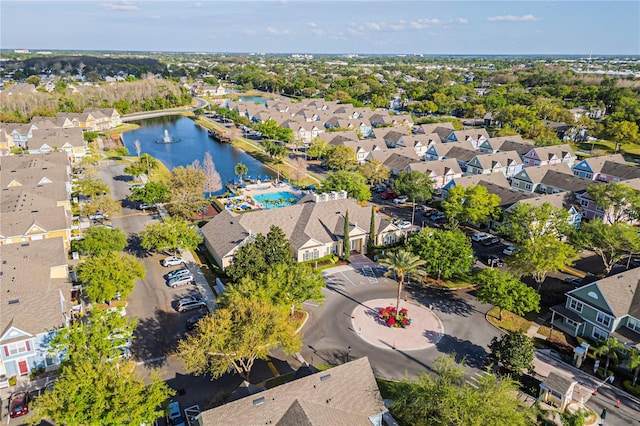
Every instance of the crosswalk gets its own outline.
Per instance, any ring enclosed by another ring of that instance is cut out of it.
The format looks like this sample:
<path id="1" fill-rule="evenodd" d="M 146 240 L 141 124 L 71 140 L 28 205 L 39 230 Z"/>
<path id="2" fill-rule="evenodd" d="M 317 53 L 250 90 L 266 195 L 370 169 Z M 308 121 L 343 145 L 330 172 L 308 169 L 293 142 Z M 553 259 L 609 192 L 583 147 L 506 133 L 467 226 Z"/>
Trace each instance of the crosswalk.
<path id="1" fill-rule="evenodd" d="M 480 371 L 478 372 L 474 372 L 471 376 L 470 375 L 466 381 L 467 384 L 477 389 L 479 388 L 480 379 L 484 376 L 491 376 L 491 374 L 485 371 Z"/>
<path id="2" fill-rule="evenodd" d="M 375 273 L 371 267 L 367 266 L 366 266 L 361 269 L 361 270 L 363 274 L 367 279 L 370 283 L 378 283 L 378 279 Z"/>
<path id="3" fill-rule="evenodd" d="M 368 266 L 366 266 L 359 269 L 353 269 L 342 271 L 323 272 L 323 278 L 327 286 L 322 290 L 327 293 L 332 293 L 336 291 L 341 292 L 360 285 L 364 285 L 375 284 L 379 282 L 377 273 L 374 269 Z"/>

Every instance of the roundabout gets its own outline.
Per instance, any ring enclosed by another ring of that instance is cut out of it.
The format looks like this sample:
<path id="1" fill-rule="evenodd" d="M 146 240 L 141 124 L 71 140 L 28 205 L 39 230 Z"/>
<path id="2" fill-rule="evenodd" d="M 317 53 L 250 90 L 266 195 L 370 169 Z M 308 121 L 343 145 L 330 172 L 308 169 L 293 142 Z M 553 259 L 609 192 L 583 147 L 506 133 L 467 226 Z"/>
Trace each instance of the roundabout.
<path id="1" fill-rule="evenodd" d="M 352 327 L 361 339 L 376 347 L 391 350 L 411 351 L 427 349 L 436 345 L 442 337 L 444 330 L 442 322 L 432 311 L 424 306 L 404 301 L 400 302 L 400 308 L 406 308 L 412 323 L 405 328 L 386 326 L 384 319 L 379 318 L 379 312 L 384 308 L 396 305 L 396 299 L 386 299 L 367 300 L 357 305 L 351 314 Z"/>

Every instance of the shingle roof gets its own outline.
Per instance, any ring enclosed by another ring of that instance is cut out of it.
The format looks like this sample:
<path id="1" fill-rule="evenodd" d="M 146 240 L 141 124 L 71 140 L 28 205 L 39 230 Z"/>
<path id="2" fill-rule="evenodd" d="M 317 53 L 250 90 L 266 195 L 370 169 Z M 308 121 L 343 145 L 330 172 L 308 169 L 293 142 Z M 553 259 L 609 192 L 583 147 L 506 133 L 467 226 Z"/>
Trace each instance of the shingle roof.
<path id="1" fill-rule="evenodd" d="M 620 318 L 628 314 L 636 318 L 640 318 L 640 293 L 639 289 L 640 283 L 640 268 L 634 268 L 602 279 L 588 285 L 597 286 L 611 308 L 613 316 Z M 586 287 L 581 287 L 580 290 L 584 289 Z"/>
<path id="2" fill-rule="evenodd" d="M 588 159 L 582 160 L 588 164 L 593 173 L 599 173 L 606 162 L 612 162 L 622 164 L 626 163 L 623 156 L 620 154 L 615 154 L 611 155 L 601 156 L 586 158 Z"/>
<path id="3" fill-rule="evenodd" d="M 33 334 L 44 332 L 64 325 L 65 319 L 62 313 L 68 313 L 70 308 L 69 301 L 61 302 L 61 295 L 68 299 L 70 297 L 71 285 L 67 278 L 52 278 L 52 267 L 66 272 L 66 252 L 62 238 L 51 238 L 47 239 L 32 241 L 28 243 L 3 245 L 0 284 L 0 330 L 4 330 L 10 323 L 20 329 Z M 9 301 L 20 301 L 9 305 Z"/>
<path id="4" fill-rule="evenodd" d="M 571 378 L 563 375 L 558 374 L 552 370 L 548 376 L 543 382 L 546 387 L 554 390 L 564 395 L 578 382 Z"/>
<path id="5" fill-rule="evenodd" d="M 296 426 L 303 425 L 326 426 L 371 426 L 370 416 L 380 415 L 387 411 L 384 406 L 368 359 L 365 357 L 328 370 L 304 377 L 262 392 L 203 412 L 202 417 L 204 425 L 234 424 L 241 425 L 263 425 L 267 424 Z"/>
<path id="6" fill-rule="evenodd" d="M 640 178 L 640 167 L 628 165 L 625 163 L 620 163 L 609 161 L 605 161 L 600 171 L 600 174 L 604 174 L 609 176 L 613 176 L 621 179 L 622 180 L 632 179 L 636 178 Z"/>

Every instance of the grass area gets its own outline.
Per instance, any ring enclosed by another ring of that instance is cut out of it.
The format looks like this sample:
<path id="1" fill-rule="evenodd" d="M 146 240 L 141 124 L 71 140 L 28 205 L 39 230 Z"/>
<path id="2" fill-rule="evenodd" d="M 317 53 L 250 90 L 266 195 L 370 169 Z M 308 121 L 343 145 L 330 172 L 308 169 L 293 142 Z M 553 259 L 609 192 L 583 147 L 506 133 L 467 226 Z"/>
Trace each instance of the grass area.
<path id="1" fill-rule="evenodd" d="M 533 322 L 519 316 L 503 309 L 502 320 L 499 319 L 499 308 L 496 307 L 491 309 L 487 315 L 488 321 L 499 328 L 508 332 L 520 330 L 526 332 L 530 326 L 534 324 Z"/>
<path id="2" fill-rule="evenodd" d="M 130 123 L 124 123 L 120 125 L 113 129 L 111 129 L 111 132 L 118 133 L 122 133 L 138 129 L 141 125 Z"/>
<path id="3" fill-rule="evenodd" d="M 471 277 L 457 277 L 450 279 L 443 279 L 437 280 L 433 278 L 427 277 L 425 281 L 427 285 L 440 287 L 452 290 L 461 289 L 470 287 L 474 285 L 470 278 Z"/>
<path id="4" fill-rule="evenodd" d="M 293 317 L 291 318 L 290 319 L 295 329 L 297 333 L 304 323 L 306 319 L 309 315 L 307 312 L 303 311 L 296 310 L 294 313 Z"/>
<path id="5" fill-rule="evenodd" d="M 396 395 L 397 395 L 403 391 L 404 383 L 396 381 L 389 380 L 381 378 L 375 378 L 382 397 L 384 399 L 394 399 Z"/>

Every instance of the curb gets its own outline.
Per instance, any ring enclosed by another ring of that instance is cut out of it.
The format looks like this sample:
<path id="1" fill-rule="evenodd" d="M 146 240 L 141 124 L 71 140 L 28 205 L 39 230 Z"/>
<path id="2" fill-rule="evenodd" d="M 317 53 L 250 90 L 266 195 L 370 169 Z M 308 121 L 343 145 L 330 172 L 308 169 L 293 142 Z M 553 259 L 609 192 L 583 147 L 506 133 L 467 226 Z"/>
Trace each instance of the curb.
<path id="1" fill-rule="evenodd" d="M 507 331 L 502 329 L 494 324 L 490 321 L 488 320 L 489 312 L 494 308 L 490 308 L 485 314 L 485 319 L 487 322 L 489 324 L 497 330 L 504 334 L 508 333 Z"/>
<path id="2" fill-rule="evenodd" d="M 299 333 L 306 323 L 310 316 L 308 312 L 306 311 L 300 311 L 303 312 L 305 314 L 305 318 L 304 318 L 302 323 L 295 332 L 294 334 L 298 334 Z"/>

